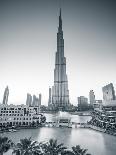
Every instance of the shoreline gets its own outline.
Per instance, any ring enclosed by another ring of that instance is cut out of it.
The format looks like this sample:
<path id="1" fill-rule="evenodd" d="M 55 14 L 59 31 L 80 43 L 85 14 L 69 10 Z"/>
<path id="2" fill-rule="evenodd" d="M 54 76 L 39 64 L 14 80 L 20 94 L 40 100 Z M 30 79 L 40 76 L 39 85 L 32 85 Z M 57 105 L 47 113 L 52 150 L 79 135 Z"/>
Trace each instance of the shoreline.
<path id="1" fill-rule="evenodd" d="M 107 131 L 106 129 L 102 129 L 102 128 L 87 124 L 86 125 L 79 127 L 75 128 L 78 129 L 78 128 L 85 129 L 89 129 L 100 132 L 104 133 L 109 135 L 116 136 L 116 132 Z M 13 130 L 17 130 L 15 131 L 3 131 L 1 132 L 0 130 L 0 135 L 2 133 L 6 133 L 10 132 L 8 133 L 12 132 L 16 132 L 22 129 L 37 129 L 45 127 L 46 129 L 46 126 L 42 125 L 40 126 L 35 127 L 37 126 L 34 127 L 18 127 Z M 49 128 L 70 128 L 68 127 L 49 127 L 47 126 Z M 71 126 L 70 130 L 72 128 L 73 129 Z"/>
<path id="2" fill-rule="evenodd" d="M 100 132 L 108 134 L 114 136 L 116 136 L 116 132 L 107 131 L 106 129 L 103 129 L 99 127 L 91 125 L 87 125 L 89 126 L 87 127 L 86 128 L 94 130 Z"/>

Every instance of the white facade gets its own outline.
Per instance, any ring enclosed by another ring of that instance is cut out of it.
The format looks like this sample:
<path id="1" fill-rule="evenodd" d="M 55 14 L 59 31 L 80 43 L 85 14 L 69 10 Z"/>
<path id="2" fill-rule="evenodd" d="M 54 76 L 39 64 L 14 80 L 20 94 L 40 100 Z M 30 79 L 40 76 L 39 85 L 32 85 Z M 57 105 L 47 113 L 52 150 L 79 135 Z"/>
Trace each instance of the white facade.
<path id="1" fill-rule="evenodd" d="M 38 106 L 37 108 L 35 107 L 31 107 L 24 105 L 7 105 L 1 104 L 0 107 L 0 126 L 27 126 L 33 124 L 31 123 L 36 123 L 38 121 L 39 124 L 41 121 L 41 114 L 38 114 Z"/>

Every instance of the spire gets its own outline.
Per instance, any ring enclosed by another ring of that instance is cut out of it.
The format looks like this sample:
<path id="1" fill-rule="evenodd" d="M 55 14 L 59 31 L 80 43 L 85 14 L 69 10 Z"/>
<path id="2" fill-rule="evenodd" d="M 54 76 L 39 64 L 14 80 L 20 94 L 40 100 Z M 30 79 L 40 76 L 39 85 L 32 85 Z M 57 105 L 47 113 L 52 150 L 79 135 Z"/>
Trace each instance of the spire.
<path id="1" fill-rule="evenodd" d="M 61 9 L 60 7 L 60 11 L 59 20 L 59 31 L 62 31 L 62 20 L 61 13 Z"/>
<path id="2" fill-rule="evenodd" d="M 60 18 L 61 16 L 61 7 L 60 9 Z"/>

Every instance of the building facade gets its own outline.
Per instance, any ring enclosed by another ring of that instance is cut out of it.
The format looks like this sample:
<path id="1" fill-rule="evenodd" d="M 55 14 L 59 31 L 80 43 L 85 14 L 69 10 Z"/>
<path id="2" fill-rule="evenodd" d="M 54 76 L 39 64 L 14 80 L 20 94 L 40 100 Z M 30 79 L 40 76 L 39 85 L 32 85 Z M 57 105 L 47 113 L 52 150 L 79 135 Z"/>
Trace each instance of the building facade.
<path id="1" fill-rule="evenodd" d="M 43 121 L 44 123 L 45 117 L 41 114 L 39 114 L 39 110 L 38 107 L 30 107 L 26 105 L 9 105 L 1 104 L 0 107 L 0 127 L 4 127 L 21 126 L 29 126 L 38 125 L 42 123 Z"/>
<path id="2" fill-rule="evenodd" d="M 31 94 L 28 93 L 27 96 L 26 104 L 27 106 L 31 106 L 32 104 L 32 98 Z"/>
<path id="3" fill-rule="evenodd" d="M 42 96 L 43 95 L 39 94 L 39 104 L 38 102 L 39 106 L 41 106 Z"/>
<path id="4" fill-rule="evenodd" d="M 78 109 L 81 110 L 88 110 L 88 98 L 84 97 L 85 96 L 82 96 L 78 97 Z"/>
<path id="5" fill-rule="evenodd" d="M 59 24 L 57 36 L 57 50 L 55 60 L 54 78 L 54 84 L 52 88 L 52 104 L 54 108 L 62 109 L 66 109 L 69 105 L 70 104 L 69 99 L 69 98 L 68 81 L 66 71 L 66 58 L 64 56 L 64 41 L 63 37 L 62 22 L 61 14 L 61 10 L 60 8 Z"/>
<path id="6" fill-rule="evenodd" d="M 49 88 L 49 97 L 48 102 L 48 106 L 50 106 L 52 102 L 52 98 L 51 94 L 52 96 L 52 91 L 50 87 Z"/>
<path id="7" fill-rule="evenodd" d="M 5 89 L 3 99 L 3 104 L 7 104 L 8 103 L 9 91 L 8 85 Z"/>
<path id="8" fill-rule="evenodd" d="M 111 83 L 107 85 L 102 88 L 103 95 L 103 99 L 104 101 L 108 101 L 115 100 L 115 92 L 114 87 L 112 83 Z"/>
<path id="9" fill-rule="evenodd" d="M 116 133 L 116 106 L 115 93 L 114 88 L 112 83 L 111 83 L 107 85 L 102 88 L 103 94 L 103 102 L 102 107 L 101 109 L 97 109 L 92 112 L 92 118 L 90 122 L 89 123 L 94 126 L 99 127 L 103 129 L 104 129 L 105 132 L 112 134 Z"/>
<path id="10" fill-rule="evenodd" d="M 90 105 L 93 105 L 95 102 L 95 95 L 93 90 L 90 90 L 89 95 L 89 99 Z"/>
<path id="11" fill-rule="evenodd" d="M 33 107 L 37 106 L 40 107 L 41 105 L 41 101 L 42 95 L 40 93 L 38 98 L 36 95 L 33 95 L 33 98 L 32 95 L 28 93 L 27 95 L 26 104 L 28 106 L 32 106 Z"/>

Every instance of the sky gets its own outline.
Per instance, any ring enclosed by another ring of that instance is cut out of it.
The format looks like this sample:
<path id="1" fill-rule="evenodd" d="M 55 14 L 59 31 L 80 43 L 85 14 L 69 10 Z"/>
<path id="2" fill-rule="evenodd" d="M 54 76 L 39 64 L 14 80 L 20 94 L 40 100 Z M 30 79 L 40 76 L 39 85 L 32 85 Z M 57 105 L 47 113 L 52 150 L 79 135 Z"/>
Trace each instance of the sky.
<path id="1" fill-rule="evenodd" d="M 90 89 L 94 90 L 97 99 L 102 99 L 102 88 L 103 86 L 112 82 L 116 91 L 116 0 L 9 0 L 0 0 L 0 102 L 2 102 L 4 90 L 7 85 L 9 86 L 9 103 L 18 104 L 26 104 L 26 97 L 27 93 L 38 95 L 40 92 L 42 95 L 42 104 L 47 105 L 49 93 L 48 90 L 53 84 L 54 78 L 55 58 L 55 54 L 57 47 L 57 33 L 59 12 L 60 6 L 62 9 L 62 14 L 64 38 L 64 51 L 67 62 L 67 70 L 70 100 L 72 104 L 77 105 L 77 96 L 84 96 L 88 97 Z"/>

